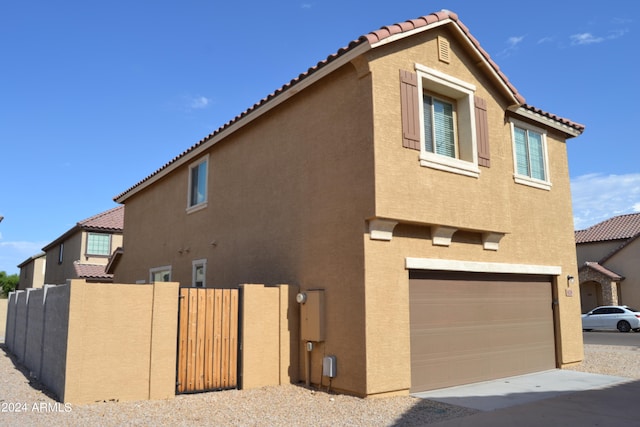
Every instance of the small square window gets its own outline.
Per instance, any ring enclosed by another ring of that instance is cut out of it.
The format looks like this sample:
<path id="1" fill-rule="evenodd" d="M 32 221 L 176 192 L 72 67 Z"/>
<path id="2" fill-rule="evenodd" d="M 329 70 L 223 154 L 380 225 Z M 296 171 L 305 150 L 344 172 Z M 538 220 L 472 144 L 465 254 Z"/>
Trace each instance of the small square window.
<path id="1" fill-rule="evenodd" d="M 86 255 L 109 256 L 111 252 L 110 250 L 111 242 L 111 235 L 102 233 L 88 233 L 87 238 L 87 242 Z"/>
<path id="2" fill-rule="evenodd" d="M 162 267 L 152 268 L 150 271 L 150 283 L 159 282 L 171 282 L 171 266 L 164 266 Z"/>
<path id="3" fill-rule="evenodd" d="M 194 260 L 192 263 L 192 287 L 206 287 L 206 260 Z"/>

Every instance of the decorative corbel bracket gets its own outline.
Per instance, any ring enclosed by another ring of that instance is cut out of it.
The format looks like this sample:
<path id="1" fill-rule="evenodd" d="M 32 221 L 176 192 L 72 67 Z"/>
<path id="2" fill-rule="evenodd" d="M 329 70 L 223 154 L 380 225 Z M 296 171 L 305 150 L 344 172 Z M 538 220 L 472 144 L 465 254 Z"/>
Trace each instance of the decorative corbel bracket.
<path id="1" fill-rule="evenodd" d="M 394 221 L 382 219 L 370 219 L 369 222 L 369 229 L 370 239 L 373 240 L 391 241 L 393 236 L 393 230 L 398 223 L 397 221 Z"/>
<path id="2" fill-rule="evenodd" d="M 482 234 L 483 249 L 497 251 L 499 248 L 499 244 L 500 240 L 504 237 L 505 233 L 486 232 Z"/>
<path id="3" fill-rule="evenodd" d="M 444 226 L 432 226 L 431 229 L 432 241 L 433 245 L 438 246 L 450 246 L 453 234 L 458 230 L 457 228 Z"/>

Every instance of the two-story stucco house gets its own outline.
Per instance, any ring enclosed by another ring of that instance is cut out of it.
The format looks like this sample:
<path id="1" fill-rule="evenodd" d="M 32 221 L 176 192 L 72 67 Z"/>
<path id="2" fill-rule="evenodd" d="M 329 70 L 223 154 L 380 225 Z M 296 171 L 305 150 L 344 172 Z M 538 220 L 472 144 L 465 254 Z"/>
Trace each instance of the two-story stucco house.
<path id="1" fill-rule="evenodd" d="M 33 256 L 32 256 L 21 263 L 17 266 L 20 270 L 19 282 L 15 289 L 22 290 L 29 288 L 41 288 L 44 284 L 44 280 L 46 268 L 46 253 L 42 252 Z"/>
<path id="2" fill-rule="evenodd" d="M 640 265 L 638 261 L 640 257 L 640 212 L 612 217 L 583 230 L 576 231 L 575 235 L 582 307 L 582 312 L 587 312 L 600 305 L 626 305 L 636 308 L 640 307 Z"/>
<path id="3" fill-rule="evenodd" d="M 561 367 L 583 359 L 578 286 L 568 282 L 568 276 L 577 276 L 566 140 L 581 135 L 584 126 L 526 104 L 524 99 L 454 13 L 445 11 L 386 27 L 359 38 L 265 98 L 114 199 L 126 205 L 124 251 L 115 271 L 116 282 L 172 280 L 187 286 L 227 287 L 245 283 L 292 284 L 304 291 L 321 289 L 324 296 L 324 339 L 308 347 L 300 343 L 301 354 L 309 349 L 311 383 L 320 383 L 323 356 L 334 355 L 338 369 L 331 388 L 363 396 L 407 393 Z M 299 365 L 289 367 L 303 377 L 303 357 Z"/>
<path id="4" fill-rule="evenodd" d="M 46 267 L 44 279 L 44 284 L 62 284 L 71 279 L 85 279 L 89 282 L 111 283 L 114 275 L 106 273 L 105 269 L 113 252 L 122 245 L 122 238 L 124 223 L 124 206 L 118 206 L 78 222 L 69 230 L 43 248 L 46 255 Z"/>

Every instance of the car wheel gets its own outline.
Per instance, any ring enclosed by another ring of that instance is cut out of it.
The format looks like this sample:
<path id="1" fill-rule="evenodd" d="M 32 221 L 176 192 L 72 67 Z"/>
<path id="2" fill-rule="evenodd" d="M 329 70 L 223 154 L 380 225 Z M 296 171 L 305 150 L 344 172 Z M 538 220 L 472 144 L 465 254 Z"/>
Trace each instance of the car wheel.
<path id="1" fill-rule="evenodd" d="M 631 329 L 630 324 L 626 321 L 619 321 L 617 325 L 617 329 L 621 332 L 629 332 Z"/>
<path id="2" fill-rule="evenodd" d="M 640 332 L 640 328 L 636 328 L 632 330 L 635 332 Z"/>

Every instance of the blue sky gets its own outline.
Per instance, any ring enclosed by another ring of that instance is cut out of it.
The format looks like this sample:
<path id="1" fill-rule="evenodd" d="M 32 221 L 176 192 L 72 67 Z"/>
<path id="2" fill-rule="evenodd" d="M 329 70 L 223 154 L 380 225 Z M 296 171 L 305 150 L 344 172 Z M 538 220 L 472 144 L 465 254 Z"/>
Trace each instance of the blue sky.
<path id="1" fill-rule="evenodd" d="M 0 5 L 0 154 L 2 169 L 0 191 L 0 270 L 15 274 L 18 265 L 81 220 L 115 206 L 113 198 L 258 101 L 357 37 L 384 26 L 444 9 L 454 10 L 530 105 L 586 125 L 585 134 L 568 142 L 569 162 L 576 230 L 615 215 L 640 211 L 640 174 L 637 137 L 631 126 L 640 122 L 638 67 L 640 36 L 640 2 L 625 0 L 567 2 L 553 1 L 522 2 L 453 0 L 449 1 L 269 1 L 222 2 L 199 0 L 113 0 L 109 2 L 24 0 Z"/>

